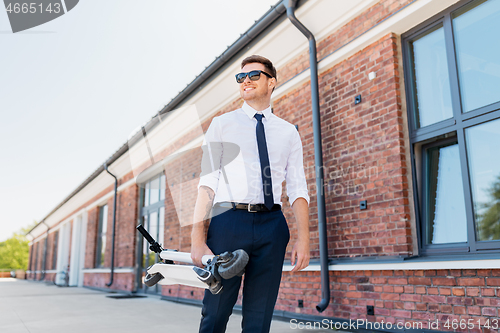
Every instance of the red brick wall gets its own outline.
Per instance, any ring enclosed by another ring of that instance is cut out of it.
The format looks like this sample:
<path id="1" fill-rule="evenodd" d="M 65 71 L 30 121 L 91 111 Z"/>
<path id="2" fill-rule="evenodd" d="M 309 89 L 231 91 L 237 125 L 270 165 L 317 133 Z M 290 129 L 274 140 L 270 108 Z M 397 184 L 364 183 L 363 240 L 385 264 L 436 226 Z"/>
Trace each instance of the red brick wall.
<path id="1" fill-rule="evenodd" d="M 177 159 L 172 161 L 165 167 L 168 171 L 166 175 L 166 185 L 165 214 L 165 240 L 164 244 L 166 248 L 174 248 L 184 252 L 190 252 L 190 239 L 192 218 L 194 211 L 194 205 L 197 195 L 197 187 L 201 170 L 201 159 L 202 153 L 201 148 L 184 153 Z"/>
<path id="2" fill-rule="evenodd" d="M 205 289 L 190 287 L 179 285 L 173 285 L 169 286 L 162 286 L 162 295 L 170 297 L 177 297 L 185 299 L 189 299 L 202 300 L 204 296 Z"/>
<path id="3" fill-rule="evenodd" d="M 122 191 L 118 192 L 117 201 L 115 237 L 115 268 L 126 267 L 133 267 L 135 264 L 136 230 L 137 216 L 139 200 L 139 190 L 138 186 L 134 185 L 128 187 Z M 85 268 L 95 268 L 95 261 L 100 207 L 97 207 L 88 212 L 86 252 L 85 257 Z M 108 208 L 108 215 L 106 239 L 106 249 L 104 261 L 104 267 L 111 267 L 111 257 L 113 226 L 113 211 L 114 197 L 110 197 L 107 202 Z M 109 282 L 110 273 L 95 273 L 87 272 L 84 276 L 84 285 L 89 286 L 103 288 L 108 288 L 105 284 Z M 131 291 L 133 288 L 133 273 L 114 273 L 114 281 L 111 289 L 127 290 Z"/>
<path id="4" fill-rule="evenodd" d="M 469 332 L 479 332 L 477 319 L 483 326 L 487 319 L 497 319 L 500 305 L 500 270 L 422 270 L 408 271 L 397 270 L 393 271 L 357 271 L 329 272 L 333 297 L 332 304 L 321 316 L 351 319 L 366 319 L 373 322 L 419 322 L 427 329 L 429 322 L 439 321 L 441 330 L 448 330 L 444 325 L 447 320 L 454 321 L 473 319 L 476 327 Z M 285 273 L 280 292 L 280 301 L 275 309 L 294 312 L 318 315 L 314 307 L 321 300 L 319 272 L 308 272 L 297 278 Z M 375 316 L 366 316 L 366 305 L 374 306 Z M 297 308 L 297 299 L 304 299 L 304 309 Z M 491 332 L 487 328 L 482 332 Z"/>
<path id="5" fill-rule="evenodd" d="M 29 265 L 28 269 L 30 272 L 31 273 L 27 273 L 27 279 L 33 279 L 34 277 L 34 272 L 36 268 L 35 255 L 36 248 L 35 243 L 32 243 L 30 247 L 29 248 Z"/>
<path id="6" fill-rule="evenodd" d="M 115 267 L 133 267 L 135 263 L 136 230 L 139 199 L 139 189 L 135 184 L 119 192 L 117 206 L 115 251 Z M 113 205 L 111 200 L 111 213 L 111 223 L 112 221 L 112 209 Z M 112 238 L 112 226 L 110 232 L 108 237 Z M 109 253 L 111 253 L 111 246 L 109 249 Z"/>
<path id="7" fill-rule="evenodd" d="M 46 273 L 44 280 L 44 281 L 49 282 L 49 281 L 55 283 L 56 273 Z"/>
<path id="8" fill-rule="evenodd" d="M 34 255 L 33 256 L 32 271 L 39 270 L 39 271 L 43 270 L 43 266 L 45 243 L 45 237 L 44 239 L 39 240 L 30 247 L 30 256 Z M 54 243 L 56 239 L 56 232 L 51 232 L 48 236 L 47 242 L 46 255 L 46 259 L 45 270 L 48 271 L 55 269 L 57 269 L 57 262 L 58 258 L 57 253 L 54 259 L 54 250 L 58 251 L 58 249 L 54 249 Z M 46 273 L 44 280 L 47 281 L 53 281 L 53 275 L 56 273 Z M 35 261 L 36 253 L 33 252 L 35 248 L 35 244 L 41 248 L 35 250 L 40 251 L 38 255 L 38 260 L 36 264 Z M 71 237 L 69 240 L 69 253 L 63 253 L 63 255 L 68 256 L 69 259 L 71 255 Z M 33 273 L 27 275 L 27 279 L 34 279 L 34 273 Z M 39 280 L 42 275 L 38 272 L 36 279 Z M 61 246 L 58 239 L 58 248 Z M 71 236 L 71 229 L 70 231 L 70 238 Z M 59 229 L 59 233 L 62 231 Z M 60 236 L 57 234 L 57 238 Z M 61 269 L 65 269 L 65 267 Z"/>
<path id="9" fill-rule="evenodd" d="M 48 236 L 47 250 L 46 269 L 47 270 L 48 270 L 52 269 L 53 249 L 54 239 L 55 233 L 50 233 Z"/>
<path id="10" fill-rule="evenodd" d="M 134 277 L 134 273 L 114 273 L 113 282 L 112 286 L 108 289 L 128 291 L 133 291 Z M 110 282 L 110 273 L 84 273 L 84 286 L 98 288 L 109 288 L 105 285 Z"/>
<path id="11" fill-rule="evenodd" d="M 473 319 L 475 328 L 465 332 L 498 332 L 482 327 L 484 330 L 478 330 L 478 321 L 483 326 L 489 318 L 489 325 L 494 326 L 493 319 L 498 319 L 500 304 L 500 270 L 396 270 L 392 271 L 330 271 L 331 305 L 320 315 L 314 307 L 321 301 L 321 283 L 320 272 L 306 272 L 296 273 L 284 272 L 275 310 L 317 316 L 352 320 L 363 319 L 371 322 L 414 323 L 428 329 L 428 324 L 438 322 L 440 331 L 450 330 L 445 327 L 447 320 L 451 323 Z M 165 286 L 162 291 L 163 295 L 188 299 L 203 299 L 203 289 L 180 286 Z M 366 316 L 368 305 L 374 306 L 374 316 Z M 298 300 L 303 300 L 303 308 L 299 308 Z M 237 304 L 241 305 L 241 294 Z"/>
<path id="12" fill-rule="evenodd" d="M 327 210 L 332 222 L 329 228 L 332 242 L 332 252 L 333 256 L 388 255 L 408 255 L 411 250 L 411 237 L 408 195 L 408 184 L 403 135 L 403 124 L 401 107 L 396 36 L 389 35 L 359 52 L 344 62 L 336 66 L 322 77 L 320 87 L 328 91 L 322 96 L 324 104 L 323 132 L 325 163 L 325 170 L 329 171 L 327 178 Z M 359 210 L 359 200 L 368 200 L 368 209 L 364 211 Z M 354 96 L 361 94 L 363 102 L 355 107 L 353 102 Z M 367 74 L 373 71 L 378 75 L 373 81 L 368 81 Z"/>
<path id="13" fill-rule="evenodd" d="M 403 135 L 404 128 L 401 108 L 396 35 L 387 35 L 321 75 L 319 79 L 321 111 L 325 184 L 325 195 L 329 240 L 329 256 L 344 257 L 380 255 L 408 255 L 411 250 L 411 237 L 408 195 L 408 184 Z M 313 134 L 311 124 L 310 98 L 309 83 L 274 102 L 275 114 L 299 126 L 305 153 L 314 151 Z M 313 257 L 319 257 L 319 246 L 316 209 L 316 191 L 313 154 L 305 154 L 305 164 L 311 198 L 311 248 Z M 368 209 L 360 212 L 358 203 L 362 200 L 368 200 Z M 368 72 L 376 72 L 377 76 L 372 82 L 368 80 Z M 362 103 L 354 105 L 355 95 L 362 95 Z M 289 222 L 294 222 L 289 209 L 286 214 Z M 292 236 L 297 232 L 291 223 Z"/>

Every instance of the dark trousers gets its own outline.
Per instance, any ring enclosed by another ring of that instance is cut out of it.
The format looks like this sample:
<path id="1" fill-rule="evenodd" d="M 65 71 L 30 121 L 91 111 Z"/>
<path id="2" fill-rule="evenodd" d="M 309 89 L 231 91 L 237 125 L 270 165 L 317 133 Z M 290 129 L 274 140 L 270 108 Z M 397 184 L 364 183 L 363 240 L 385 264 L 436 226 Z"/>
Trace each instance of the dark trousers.
<path id="1" fill-rule="evenodd" d="M 215 211 L 210 224 L 207 236 L 207 244 L 214 254 L 241 249 L 245 250 L 249 256 L 249 261 L 246 267 L 244 277 L 242 312 L 243 312 L 242 333 L 265 333 L 269 332 L 272 316 L 278 293 L 280 283 L 285 252 L 290 236 L 288 226 L 282 211 L 251 213 L 244 210 L 229 210 L 219 215 Z M 203 302 L 202 315 L 199 333 L 221 333 L 225 332 L 228 319 L 237 300 L 242 278 L 238 276 L 227 280 L 222 279 L 223 291 L 217 295 L 213 295 L 206 289 Z"/>

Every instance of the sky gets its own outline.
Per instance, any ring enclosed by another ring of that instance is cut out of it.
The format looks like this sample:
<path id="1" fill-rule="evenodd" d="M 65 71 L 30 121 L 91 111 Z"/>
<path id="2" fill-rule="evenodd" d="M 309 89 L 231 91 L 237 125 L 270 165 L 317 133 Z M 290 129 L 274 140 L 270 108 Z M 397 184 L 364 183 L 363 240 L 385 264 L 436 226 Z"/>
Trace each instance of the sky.
<path id="1" fill-rule="evenodd" d="M 22 228 L 42 219 L 127 141 L 128 136 L 139 126 L 147 121 L 174 97 L 257 20 L 279 0 L 255 0 L 251 2 L 230 0 L 145 0 L 84 0 L 64 15 L 54 20 L 22 32 L 12 33 L 5 7 L 0 8 L 0 207 L 0 241 L 7 239 Z"/>

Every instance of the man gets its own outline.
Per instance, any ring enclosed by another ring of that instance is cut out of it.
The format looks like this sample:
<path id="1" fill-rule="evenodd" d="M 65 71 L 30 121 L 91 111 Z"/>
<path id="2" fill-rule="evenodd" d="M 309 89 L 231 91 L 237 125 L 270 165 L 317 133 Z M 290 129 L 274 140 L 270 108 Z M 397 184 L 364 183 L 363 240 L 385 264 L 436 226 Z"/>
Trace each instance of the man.
<path id="1" fill-rule="evenodd" d="M 291 259 L 292 273 L 309 266 L 309 218 L 308 207 L 309 199 L 303 166 L 302 145 L 298 132 L 294 126 L 273 114 L 270 105 L 271 95 L 277 83 L 276 70 L 270 60 L 260 56 L 254 55 L 243 59 L 240 72 L 236 77 L 244 104 L 241 108 L 214 118 L 205 136 L 205 144 L 209 147 L 219 147 L 220 151 L 212 156 L 227 156 L 229 147 L 239 146 L 238 157 L 226 165 L 215 160 L 216 170 L 201 177 L 198 189 L 191 240 L 191 255 L 194 263 L 200 267 L 203 255 L 243 249 L 248 253 L 249 258 L 244 277 L 242 309 L 243 314 L 242 329 L 243 333 L 259 333 L 269 332 L 272 316 L 278 293 L 284 258 L 290 234 L 281 207 L 282 182 L 286 179 L 288 196 L 297 222 L 298 237 L 293 247 Z M 225 332 L 227 322 L 237 299 L 242 278 L 237 276 L 231 279 L 222 281 L 224 291 L 214 296 L 207 290 L 204 297 L 200 333 L 214 333 Z M 208 231 L 205 235 L 205 225 L 212 215 Z"/>

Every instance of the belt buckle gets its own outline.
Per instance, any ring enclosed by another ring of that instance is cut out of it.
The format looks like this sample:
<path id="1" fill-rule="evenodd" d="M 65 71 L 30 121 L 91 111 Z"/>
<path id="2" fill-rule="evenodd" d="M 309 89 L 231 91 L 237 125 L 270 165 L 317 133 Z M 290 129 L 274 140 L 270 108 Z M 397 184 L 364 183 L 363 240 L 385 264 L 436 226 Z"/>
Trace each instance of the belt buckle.
<path id="1" fill-rule="evenodd" d="M 248 204 L 247 209 L 248 212 L 253 213 L 258 212 L 255 210 L 256 211 L 251 210 L 251 204 Z"/>

